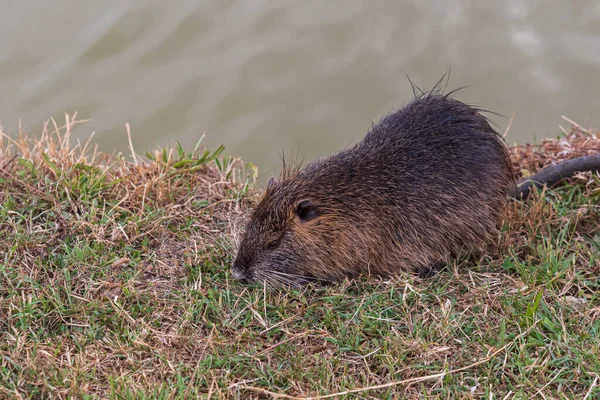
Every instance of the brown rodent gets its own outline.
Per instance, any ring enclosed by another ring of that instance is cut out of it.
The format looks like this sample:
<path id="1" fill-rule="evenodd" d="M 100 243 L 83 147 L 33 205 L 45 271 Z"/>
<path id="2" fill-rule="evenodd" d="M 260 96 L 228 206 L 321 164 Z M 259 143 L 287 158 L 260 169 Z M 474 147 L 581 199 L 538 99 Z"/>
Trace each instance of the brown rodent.
<path id="1" fill-rule="evenodd" d="M 277 182 L 270 182 L 246 227 L 232 269 L 233 278 L 246 282 L 261 281 L 271 285 L 297 285 L 311 281 L 335 281 L 365 273 L 387 277 L 401 270 L 428 275 L 444 263 L 466 252 L 482 249 L 497 227 L 499 214 L 509 194 L 525 198 L 529 193 L 529 183 L 515 191 L 510 161 L 504 141 L 476 109 L 435 90 L 415 96 L 414 100 L 401 109 L 388 115 L 372 128 L 361 142 L 332 156 L 318 160 L 295 172 L 286 174 Z"/>

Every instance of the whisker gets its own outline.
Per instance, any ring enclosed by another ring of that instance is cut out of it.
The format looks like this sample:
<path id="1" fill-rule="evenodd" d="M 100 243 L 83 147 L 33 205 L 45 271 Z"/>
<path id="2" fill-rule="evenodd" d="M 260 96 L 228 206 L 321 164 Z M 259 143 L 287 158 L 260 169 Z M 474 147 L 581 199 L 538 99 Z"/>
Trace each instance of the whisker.
<path id="1" fill-rule="evenodd" d="M 272 278 L 274 277 L 265 272 L 268 272 L 266 271 L 260 271 L 255 274 L 255 279 L 256 281 L 260 281 L 264 285 L 270 290 L 274 290 L 278 288 L 277 281 Z"/>
<path id="2" fill-rule="evenodd" d="M 279 274 L 276 273 L 272 276 L 277 276 L 278 280 L 282 282 L 287 286 L 294 289 L 301 289 L 304 285 L 306 283 L 310 281 L 305 277 L 304 277 L 297 275 L 291 277 L 284 274 L 279 273 Z"/>
<path id="3" fill-rule="evenodd" d="M 294 280 L 289 278 L 283 274 L 277 273 L 278 271 L 269 270 L 265 270 L 263 276 L 267 277 L 267 278 L 280 286 L 285 286 L 295 288 L 302 287 L 298 282 Z"/>
<path id="4" fill-rule="evenodd" d="M 296 278 L 300 278 L 304 280 L 315 281 L 320 281 L 328 283 L 333 283 L 333 281 L 329 279 L 324 278 L 310 277 L 305 276 L 291 273 L 281 272 L 283 271 L 268 270 L 268 272 L 282 276 Z"/>

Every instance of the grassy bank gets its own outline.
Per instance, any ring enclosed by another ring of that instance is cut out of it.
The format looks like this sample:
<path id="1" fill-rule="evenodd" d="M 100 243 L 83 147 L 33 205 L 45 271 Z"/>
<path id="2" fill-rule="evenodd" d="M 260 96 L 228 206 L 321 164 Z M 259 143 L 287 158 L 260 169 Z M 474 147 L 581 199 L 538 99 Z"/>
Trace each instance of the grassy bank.
<path id="1" fill-rule="evenodd" d="M 349 398 L 444 397 L 526 398 L 533 397 L 590 399 L 600 397 L 600 178 L 582 173 L 568 185 L 541 193 L 525 204 L 513 203 L 506 211 L 501 235 L 485 257 L 468 268 L 458 265 L 426 281 L 406 274 L 391 281 L 363 279 L 323 288 L 308 288 L 301 291 L 266 291 L 259 287 L 244 287 L 232 281 L 228 269 L 233 257 L 232 232 L 236 232 L 258 193 L 252 186 L 254 170 L 216 151 L 168 149 L 129 161 L 95 151 L 91 143 L 69 147 L 69 134 L 77 122 L 69 119 L 63 127 L 51 123 L 38 139 L 25 133 L 13 140 L 3 137 L 0 146 L 0 397 L 17 398 L 247 398 L 345 395 Z M 600 150 L 600 139 L 576 127 L 569 136 L 534 147 L 512 148 L 515 168 L 524 175 L 551 161 Z"/>

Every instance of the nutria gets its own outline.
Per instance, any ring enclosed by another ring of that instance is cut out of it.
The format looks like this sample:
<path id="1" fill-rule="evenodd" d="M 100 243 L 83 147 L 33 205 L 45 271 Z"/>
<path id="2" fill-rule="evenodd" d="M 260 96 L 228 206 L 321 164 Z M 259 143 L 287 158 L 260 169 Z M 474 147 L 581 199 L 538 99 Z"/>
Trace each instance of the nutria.
<path id="1" fill-rule="evenodd" d="M 310 163 L 303 169 L 285 173 L 278 182 L 271 181 L 247 224 L 232 269 L 234 278 L 245 282 L 260 281 L 275 285 L 296 285 L 311 281 L 335 281 L 365 273 L 388 277 L 401 270 L 430 275 L 450 259 L 474 250 L 482 250 L 497 228 L 500 212 L 509 194 L 523 198 L 528 195 L 536 176 L 516 190 L 506 144 L 479 110 L 435 90 L 417 95 L 412 101 L 401 109 L 388 115 L 374 125 L 361 142 L 332 156 Z M 599 158 L 591 161 L 591 166 L 600 166 Z"/>

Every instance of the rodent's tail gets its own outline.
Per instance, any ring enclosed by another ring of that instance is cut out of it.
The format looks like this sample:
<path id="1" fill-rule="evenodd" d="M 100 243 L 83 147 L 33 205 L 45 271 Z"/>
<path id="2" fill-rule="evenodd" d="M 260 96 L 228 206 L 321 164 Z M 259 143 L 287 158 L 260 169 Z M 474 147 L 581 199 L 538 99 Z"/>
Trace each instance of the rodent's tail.
<path id="1" fill-rule="evenodd" d="M 583 156 L 564 161 L 557 164 L 551 165 L 544 168 L 539 172 L 527 178 L 520 180 L 516 186 L 515 192 L 511 194 L 511 197 L 524 200 L 528 197 L 534 187 L 539 188 L 545 185 L 552 186 L 564 179 L 571 177 L 577 172 L 591 171 L 594 172 L 600 171 L 600 153 L 595 155 Z"/>

